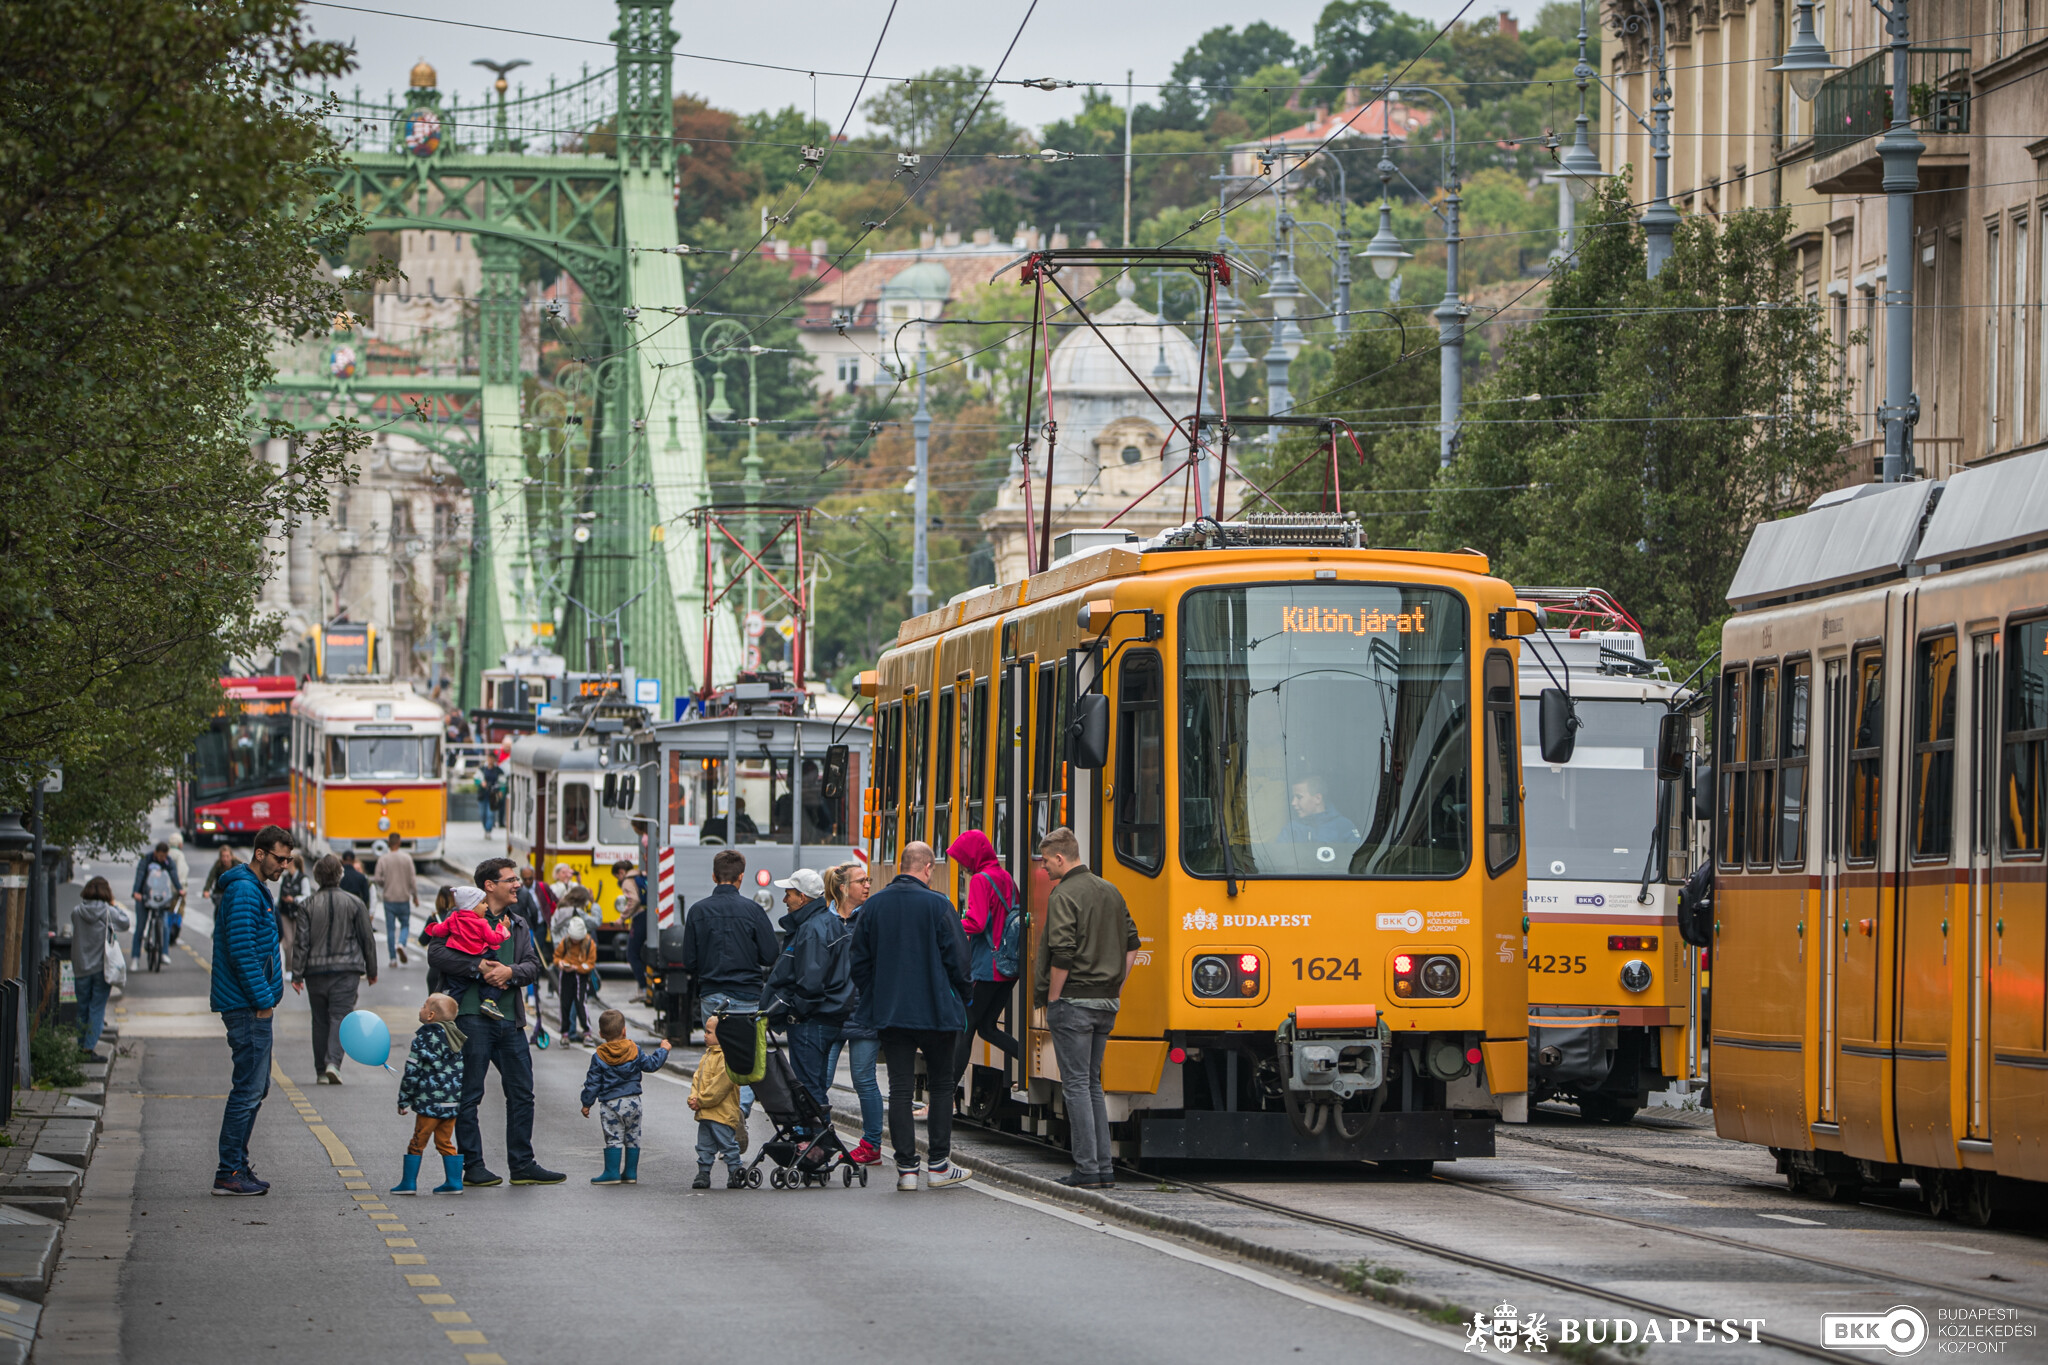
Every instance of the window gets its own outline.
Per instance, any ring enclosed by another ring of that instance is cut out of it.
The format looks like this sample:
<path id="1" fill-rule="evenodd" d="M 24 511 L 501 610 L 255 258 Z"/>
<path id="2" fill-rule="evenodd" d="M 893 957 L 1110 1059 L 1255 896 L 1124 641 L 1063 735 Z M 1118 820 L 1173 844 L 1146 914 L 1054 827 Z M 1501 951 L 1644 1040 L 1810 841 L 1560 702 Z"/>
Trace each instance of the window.
<path id="1" fill-rule="evenodd" d="M 1783 734 L 1780 743 L 1779 792 L 1776 857 L 1781 865 L 1799 867 L 1805 864 L 1804 819 L 1807 797 L 1811 702 L 1811 662 L 1806 660 L 1785 663 L 1783 674 Z"/>
<path id="2" fill-rule="evenodd" d="M 930 717 L 930 693 L 917 696 L 914 706 L 906 706 L 905 779 L 909 826 L 905 842 L 920 842 L 926 839 L 926 754 Z"/>
<path id="3" fill-rule="evenodd" d="M 409 735 L 329 736 L 327 777 L 357 780 L 433 778 L 439 776 L 436 738 Z"/>
<path id="4" fill-rule="evenodd" d="M 1856 651 L 1851 668 L 1851 729 L 1845 814 L 1844 857 L 1848 863 L 1872 863 L 1878 858 L 1882 818 L 1883 656 L 1879 650 L 1872 648 Z"/>
<path id="5" fill-rule="evenodd" d="M 994 752 L 994 827 L 993 842 L 1000 854 L 1009 850 L 1015 845 L 1011 823 L 1012 790 L 1015 779 L 1017 728 L 1015 697 L 1029 673 L 1029 664 L 1007 667 L 1002 675 L 997 704 Z"/>
<path id="6" fill-rule="evenodd" d="M 1916 860 L 1947 860 L 1952 848 L 1954 790 L 1957 640 L 1953 632 L 1923 639 L 1916 648 L 1912 742 L 1913 777 L 1911 855 Z"/>
<path id="7" fill-rule="evenodd" d="M 975 682 L 969 699 L 963 702 L 962 726 L 964 755 L 962 765 L 966 787 L 964 828 L 984 828 L 989 730 L 988 700 L 989 682 L 984 678 Z"/>
<path id="8" fill-rule="evenodd" d="M 1724 672 L 1718 720 L 1720 733 L 1717 762 L 1720 774 L 1717 841 L 1719 866 L 1739 869 L 1746 846 L 1744 835 L 1747 804 L 1746 740 L 1747 730 L 1747 670 L 1736 668 Z"/>
<path id="9" fill-rule="evenodd" d="M 2025 414 L 2027 410 L 2025 385 L 2028 374 L 2028 346 L 2026 274 L 2028 261 L 2028 223 L 2024 217 L 2013 222 L 2012 277 L 2010 332 L 2012 340 L 2012 441 L 2016 444 L 2025 439 Z"/>
<path id="10" fill-rule="evenodd" d="M 1114 848 L 1119 860 L 1150 875 L 1163 865 L 1164 823 L 1163 671 L 1159 654 L 1146 650 L 1126 654 L 1120 663 L 1114 789 Z"/>
<path id="11" fill-rule="evenodd" d="M 1531 880 L 1637 881 L 1647 859 L 1637 837 L 1653 821 L 1657 792 L 1654 758 L 1661 705 L 1638 700 L 1577 698 L 1574 705 L 1581 724 L 1572 761 L 1559 766 L 1543 762 L 1540 745 L 1526 742 L 1539 729 L 1539 702 L 1533 696 L 1522 703 L 1521 781 L 1524 787 L 1521 818 L 1526 827 Z"/>
<path id="12" fill-rule="evenodd" d="M 1143 457 L 1142 449 L 1135 445 L 1126 445 L 1120 450 L 1121 459 L 1124 464 L 1136 464 L 1142 461 Z"/>
<path id="13" fill-rule="evenodd" d="M 1516 733 L 1517 709 L 1516 672 L 1512 661 L 1504 651 L 1491 651 L 1485 665 L 1487 737 L 1485 752 L 1485 784 L 1487 861 L 1489 872 L 1496 876 L 1513 865 L 1520 853 L 1518 785 L 1520 781 L 1519 752 Z"/>
<path id="14" fill-rule="evenodd" d="M 1775 665 L 1759 665 L 1753 669 L 1750 685 L 1751 721 L 1747 735 L 1751 749 L 1748 765 L 1749 803 L 1747 861 L 1754 866 L 1768 867 L 1772 862 L 1779 731 L 1778 671 Z"/>
<path id="15" fill-rule="evenodd" d="M 1203 877 L 1421 878 L 1457 876 L 1470 864 L 1473 682 L 1466 657 L 1467 613 L 1463 598 L 1445 589 L 1393 583 L 1337 582 L 1224 587 L 1190 591 L 1183 600 L 1178 705 L 1180 858 L 1189 873 Z"/>
<path id="16" fill-rule="evenodd" d="M 860 366 L 858 357 L 840 357 L 837 362 L 837 379 L 850 390 L 858 385 Z"/>
<path id="17" fill-rule="evenodd" d="M 1986 315 L 1986 364 L 1989 435 L 1988 448 L 1996 450 L 2005 444 L 2001 423 L 2003 412 L 2001 388 L 2002 369 L 2001 340 L 2001 265 L 1999 228 L 1994 225 L 1987 230 L 1987 270 L 1988 292 Z"/>
<path id="18" fill-rule="evenodd" d="M 2048 748 L 2048 618 L 2039 618 L 2009 627 L 2007 645 L 2003 794 L 2001 801 L 2001 847 L 2007 855 L 2040 857 L 2043 849 L 2043 774 L 2044 748 Z"/>
<path id="19" fill-rule="evenodd" d="M 559 786 L 558 816 L 561 845 L 581 845 L 590 843 L 592 812 L 591 789 L 587 783 L 578 781 L 564 781 Z"/>
<path id="20" fill-rule="evenodd" d="M 1038 668 L 1032 743 L 1033 759 L 1031 777 L 1033 824 L 1028 845 L 1035 850 L 1041 838 L 1060 822 L 1052 816 L 1053 794 L 1058 782 L 1056 771 L 1059 755 L 1057 740 L 1058 725 L 1055 714 L 1057 668 L 1051 663 Z"/>
<path id="21" fill-rule="evenodd" d="M 934 809 L 932 842 L 937 853 L 942 857 L 952 834 L 953 763 L 957 734 L 955 727 L 955 693 L 952 687 L 940 690 L 935 740 L 933 793 Z"/>
<path id="22" fill-rule="evenodd" d="M 879 778 L 881 791 L 879 819 L 881 839 L 879 856 L 883 862 L 893 862 L 896 855 L 900 812 L 903 706 L 900 701 L 883 706 L 876 741 L 881 752 Z"/>
<path id="23" fill-rule="evenodd" d="M 202 733 L 195 747 L 195 795 L 204 800 L 219 800 L 235 794 L 283 789 L 289 784 L 290 722 L 286 716 L 252 715 L 238 708 L 232 715 L 215 717 L 208 731 Z"/>

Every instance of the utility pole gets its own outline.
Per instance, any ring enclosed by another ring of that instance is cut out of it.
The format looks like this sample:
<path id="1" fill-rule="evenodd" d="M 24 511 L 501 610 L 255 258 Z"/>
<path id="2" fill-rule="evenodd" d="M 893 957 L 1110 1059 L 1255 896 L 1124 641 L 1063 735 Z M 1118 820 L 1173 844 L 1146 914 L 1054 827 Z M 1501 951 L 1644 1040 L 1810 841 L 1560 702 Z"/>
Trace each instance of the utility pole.
<path id="1" fill-rule="evenodd" d="M 1441 92 L 1424 85 L 1404 90 L 1404 99 L 1425 93 L 1441 101 L 1449 119 L 1450 141 L 1446 151 L 1447 164 L 1445 205 L 1440 214 L 1446 226 L 1446 293 L 1433 314 L 1440 327 L 1440 466 L 1448 467 L 1454 459 L 1461 420 L 1463 325 L 1469 310 L 1459 296 L 1459 278 L 1461 185 L 1457 161 L 1458 134 L 1454 106 Z"/>
<path id="2" fill-rule="evenodd" d="M 1912 285 L 1914 266 L 1914 206 L 1919 183 L 1918 163 L 1925 147 L 1911 127 L 1908 0 L 1893 0 L 1891 7 L 1872 2 L 1887 22 L 1893 57 L 1893 121 L 1877 145 L 1883 168 L 1881 184 L 1887 199 L 1887 273 L 1885 299 L 1887 367 L 1885 405 L 1879 413 L 1885 429 L 1882 481 L 1895 484 L 1913 475 L 1914 469 L 1911 441 L 1919 406 L 1913 387 Z"/>
<path id="3" fill-rule="evenodd" d="M 1672 238 L 1680 217 L 1669 198 L 1669 175 L 1672 97 L 1667 48 L 1667 22 L 1663 0 L 1656 0 L 1657 29 L 1652 38 L 1651 48 L 1655 69 L 1652 102 L 1651 142 L 1654 165 L 1654 202 L 1641 218 L 1646 234 L 1647 276 L 1655 280 L 1672 252 Z M 1640 26 L 1640 16 L 1631 16 L 1627 27 Z"/>
<path id="4" fill-rule="evenodd" d="M 929 610 L 928 549 L 929 437 L 931 421 L 927 400 L 926 351 L 924 329 L 921 324 L 917 361 L 918 377 L 918 404 L 913 421 L 915 460 L 913 578 L 911 589 L 911 612 L 913 616 L 923 615 Z"/>
<path id="5" fill-rule="evenodd" d="M 1127 68 L 1127 90 L 1123 169 L 1123 247 L 1130 248 L 1132 241 L 1131 219 L 1132 211 L 1133 155 L 1132 151 L 1134 70 Z"/>

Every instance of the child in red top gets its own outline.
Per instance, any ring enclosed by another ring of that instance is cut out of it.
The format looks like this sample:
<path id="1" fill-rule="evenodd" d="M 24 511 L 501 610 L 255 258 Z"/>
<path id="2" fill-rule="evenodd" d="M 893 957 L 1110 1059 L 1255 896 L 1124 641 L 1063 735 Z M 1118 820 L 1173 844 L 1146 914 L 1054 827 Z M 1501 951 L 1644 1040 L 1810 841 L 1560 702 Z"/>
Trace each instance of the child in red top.
<path id="1" fill-rule="evenodd" d="M 460 1000 L 467 989 L 476 988 L 480 998 L 480 1012 L 486 1017 L 499 1021 L 505 1017 L 498 1003 L 505 989 L 493 986 L 480 975 L 481 958 L 496 951 L 509 935 L 510 930 L 492 925 L 476 909 L 484 901 L 484 893 L 476 887 L 456 887 L 453 891 L 454 908 L 446 918 L 428 925 L 424 931 L 428 936 L 442 939 L 452 951 L 479 958 L 479 973 L 471 975 L 443 974 L 443 992 Z"/>

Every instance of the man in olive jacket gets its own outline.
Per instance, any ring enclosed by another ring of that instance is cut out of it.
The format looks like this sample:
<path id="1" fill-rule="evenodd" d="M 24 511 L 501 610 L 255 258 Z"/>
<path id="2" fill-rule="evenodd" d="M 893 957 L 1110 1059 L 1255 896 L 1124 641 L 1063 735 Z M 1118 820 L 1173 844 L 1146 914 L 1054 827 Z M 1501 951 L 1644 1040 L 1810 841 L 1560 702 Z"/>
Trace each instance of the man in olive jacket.
<path id="1" fill-rule="evenodd" d="M 1101 1076 L 1103 1061 L 1120 1003 L 1120 990 L 1141 945 L 1137 929 L 1120 892 L 1081 863 L 1077 835 L 1064 826 L 1046 833 L 1038 848 L 1054 884 L 1048 897 L 1046 925 L 1037 957 L 1036 994 L 1053 1041 L 1069 1119 L 1074 1168 L 1060 1183 L 1079 1188 L 1109 1188 L 1115 1185 L 1109 1123 Z"/>
<path id="2" fill-rule="evenodd" d="M 339 1035 L 341 1023 L 356 1007 L 360 983 L 366 977 L 373 986 L 377 980 L 377 957 L 369 908 L 361 899 L 339 888 L 344 864 L 332 853 L 318 859 L 312 873 L 318 889 L 293 907 L 294 931 L 288 957 L 293 991 L 308 994 L 312 1013 L 312 1042 L 319 1084 L 341 1084 L 340 1065 L 344 1057 Z"/>

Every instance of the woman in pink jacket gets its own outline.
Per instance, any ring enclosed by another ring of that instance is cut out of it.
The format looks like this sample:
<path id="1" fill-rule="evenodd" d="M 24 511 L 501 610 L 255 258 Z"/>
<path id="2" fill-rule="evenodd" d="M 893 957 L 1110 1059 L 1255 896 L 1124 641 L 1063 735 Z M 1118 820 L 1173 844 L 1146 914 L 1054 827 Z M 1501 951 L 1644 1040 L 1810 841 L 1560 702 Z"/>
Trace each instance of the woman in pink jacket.
<path id="1" fill-rule="evenodd" d="M 969 944 L 973 995 L 967 1003 L 967 1021 L 956 1056 L 956 1071 L 966 1083 L 968 1057 L 973 1037 L 977 1034 L 1015 1061 L 1022 1052 L 1016 1039 L 998 1027 L 998 1019 L 1012 996 L 1012 979 L 998 972 L 995 962 L 1010 911 L 1017 904 L 1018 890 L 1010 874 L 998 864 L 991 842 L 981 830 L 968 830 L 951 841 L 946 856 L 961 866 L 967 875 L 966 907 L 961 924 Z"/>

